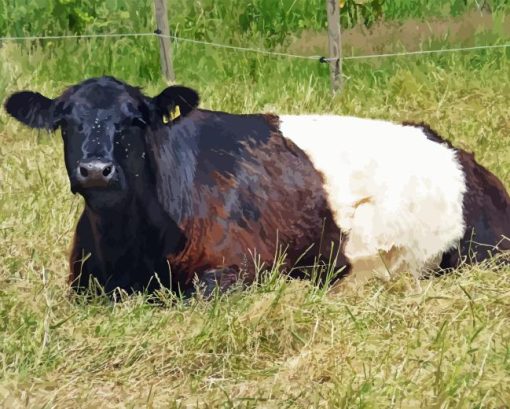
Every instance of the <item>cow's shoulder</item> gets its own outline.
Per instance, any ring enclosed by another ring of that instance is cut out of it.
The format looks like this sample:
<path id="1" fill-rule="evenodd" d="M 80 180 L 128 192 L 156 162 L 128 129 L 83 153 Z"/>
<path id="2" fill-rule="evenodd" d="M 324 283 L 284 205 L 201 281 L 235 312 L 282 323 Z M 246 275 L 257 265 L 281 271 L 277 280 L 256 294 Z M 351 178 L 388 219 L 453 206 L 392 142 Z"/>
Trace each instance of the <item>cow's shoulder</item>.
<path id="1" fill-rule="evenodd" d="M 195 145 L 197 158 L 197 174 L 207 179 L 217 174 L 231 177 L 236 175 L 241 163 L 249 162 L 253 163 L 262 160 L 262 156 L 266 154 L 267 146 L 274 143 L 275 138 L 281 138 L 278 132 L 278 117 L 268 114 L 232 114 L 221 112 L 200 110 L 194 117 L 195 141 L 191 142 Z"/>
<path id="2" fill-rule="evenodd" d="M 235 152 L 242 148 L 247 144 L 250 146 L 267 143 L 272 133 L 278 130 L 278 117 L 271 114 L 234 114 L 218 111 L 213 111 L 199 110 L 196 121 L 198 127 L 198 131 L 199 148 L 206 150 L 209 149 L 218 149 Z"/>

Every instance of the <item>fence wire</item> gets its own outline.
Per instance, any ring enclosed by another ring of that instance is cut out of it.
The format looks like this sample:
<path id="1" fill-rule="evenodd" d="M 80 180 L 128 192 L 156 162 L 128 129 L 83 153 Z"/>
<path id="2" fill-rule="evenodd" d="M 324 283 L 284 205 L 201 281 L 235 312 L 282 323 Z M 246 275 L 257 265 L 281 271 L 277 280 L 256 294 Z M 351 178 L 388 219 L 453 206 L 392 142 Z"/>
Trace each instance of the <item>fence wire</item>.
<path id="1" fill-rule="evenodd" d="M 137 33 L 114 33 L 94 34 L 72 35 L 28 36 L 6 36 L 0 37 L 0 42 L 23 41 L 81 39 L 106 38 L 135 37 L 151 37 L 149 36 L 169 38 L 177 43 L 181 42 L 201 45 L 231 50 L 241 52 L 245 52 L 256 53 L 275 57 L 279 57 L 310 60 L 316 60 L 322 62 L 328 62 L 335 61 L 337 58 L 329 58 L 318 55 L 303 55 L 279 52 L 258 48 L 236 46 L 181 37 L 173 35 L 166 35 L 154 32 L 141 32 Z M 352 60 L 421 55 L 432 54 L 455 52 L 463 52 L 487 49 L 494 49 L 510 47 L 510 43 L 502 44 L 482 45 L 478 46 L 414 51 L 389 53 L 344 56 L 341 60 Z"/>

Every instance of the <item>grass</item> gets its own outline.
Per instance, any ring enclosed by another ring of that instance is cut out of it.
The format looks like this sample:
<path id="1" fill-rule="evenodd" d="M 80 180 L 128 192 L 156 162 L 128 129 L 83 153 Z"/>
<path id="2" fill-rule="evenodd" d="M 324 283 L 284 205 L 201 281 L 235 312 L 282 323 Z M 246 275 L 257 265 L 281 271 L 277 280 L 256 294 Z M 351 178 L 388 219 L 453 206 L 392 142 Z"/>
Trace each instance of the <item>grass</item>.
<path id="1" fill-rule="evenodd" d="M 510 269 L 491 263 L 462 269 L 452 275 L 422 281 L 423 292 L 413 293 L 411 277 L 400 277 L 387 284 L 374 281 L 354 292 L 338 286 L 324 291 L 306 282 L 271 277 L 256 286 L 208 301 L 195 299 L 188 303 L 160 293 L 161 307 L 151 305 L 144 294 L 113 303 L 99 297 L 89 302 L 69 294 L 66 284 L 67 252 L 83 200 L 70 194 L 63 162 L 61 136 L 27 130 L 1 113 L 0 125 L 0 407 L 106 407 L 299 407 L 504 408 L 510 401 Z M 407 58 L 345 62 L 345 92 L 333 98 L 328 91 L 328 68 L 313 61 L 286 60 L 176 44 L 175 63 L 179 81 L 200 90 L 205 107 L 236 112 L 328 112 L 396 120 L 424 120 L 457 145 L 476 152 L 477 159 L 510 186 L 510 63 L 510 49 Z M 0 48 L 0 100 L 12 91 L 30 87 L 54 97 L 67 85 L 91 75 L 114 74 L 155 94 L 165 85 L 159 77 L 159 57 L 155 39 L 138 39 L 77 41 L 27 48 L 9 43 Z M 472 33 L 469 44 L 508 43 L 507 16 L 497 13 L 488 28 Z M 415 48 L 456 46 L 465 41 L 443 34 L 420 39 Z M 301 51 L 299 39 L 288 39 L 295 53 Z M 264 45 L 256 34 L 248 45 Z M 385 49 L 400 49 L 402 44 L 394 43 Z"/>

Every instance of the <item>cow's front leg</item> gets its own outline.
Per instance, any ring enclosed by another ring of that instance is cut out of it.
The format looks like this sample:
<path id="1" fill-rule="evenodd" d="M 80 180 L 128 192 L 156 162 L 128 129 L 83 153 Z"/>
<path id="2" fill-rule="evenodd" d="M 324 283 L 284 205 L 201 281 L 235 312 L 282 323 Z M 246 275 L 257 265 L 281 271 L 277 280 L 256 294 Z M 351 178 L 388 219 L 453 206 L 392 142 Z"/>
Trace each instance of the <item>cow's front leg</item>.
<path id="1" fill-rule="evenodd" d="M 95 256 L 93 251 L 94 247 L 92 240 L 93 234 L 88 219 L 83 212 L 77 225 L 69 259 L 70 274 L 68 280 L 68 282 L 75 291 L 79 293 L 83 292 L 90 288 L 91 280 L 96 284 L 101 282 L 101 277 L 97 277 L 97 272 L 101 270 L 99 262 Z"/>
<path id="2" fill-rule="evenodd" d="M 220 267 L 206 270 L 197 276 L 196 286 L 205 299 L 210 299 L 215 290 L 219 291 L 221 293 L 227 292 L 231 287 L 240 282 L 240 273 L 238 267 Z"/>

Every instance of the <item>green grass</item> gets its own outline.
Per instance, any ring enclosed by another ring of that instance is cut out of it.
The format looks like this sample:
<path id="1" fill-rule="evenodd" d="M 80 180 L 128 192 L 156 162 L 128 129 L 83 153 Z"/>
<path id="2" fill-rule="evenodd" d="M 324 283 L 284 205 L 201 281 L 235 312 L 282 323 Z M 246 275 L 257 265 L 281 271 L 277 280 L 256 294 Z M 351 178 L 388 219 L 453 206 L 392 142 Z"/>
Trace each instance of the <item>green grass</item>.
<path id="1" fill-rule="evenodd" d="M 374 281 L 355 292 L 340 288 L 323 291 L 307 282 L 289 282 L 280 277 L 208 302 L 198 299 L 186 303 L 161 293 L 162 306 L 151 305 L 142 294 L 114 304 L 98 297 L 89 302 L 70 295 L 66 283 L 68 249 L 83 200 L 70 194 L 63 162 L 61 136 L 27 130 L 1 112 L 0 117 L 0 407 L 95 407 L 299 407 L 504 408 L 510 401 L 510 269 L 490 264 L 463 269 L 452 275 L 423 281 L 421 293 L 412 292 L 412 279 L 405 276 L 386 284 Z M 329 112 L 397 120 L 425 120 L 456 145 L 475 152 L 477 159 L 510 186 L 510 49 L 392 59 L 345 62 L 345 91 L 332 99 L 328 90 L 328 68 L 315 62 L 265 57 L 181 44 L 175 48 L 175 64 L 179 82 L 198 88 L 206 107 L 236 112 Z M 54 97 L 68 85 L 91 75 L 112 74 L 141 86 L 151 95 L 165 86 L 159 75 L 159 56 L 155 38 L 134 39 L 77 41 L 25 48 L 9 43 L 0 48 L 0 100 L 15 89 L 32 88 Z M 504 32 L 509 19 L 503 13 L 496 15 L 492 26 L 471 36 L 471 44 L 503 43 L 509 40 Z M 450 38 L 432 36 L 417 47 L 430 48 L 459 45 Z M 233 32 L 230 36 L 249 45 L 264 46 L 262 36 Z"/>
<path id="2" fill-rule="evenodd" d="M 199 1 L 177 0 L 167 0 L 172 32 L 182 36 L 200 39 L 237 41 L 249 37 L 258 36 L 268 46 L 280 45 L 289 34 L 294 34 L 304 29 L 321 30 L 327 27 L 324 0 L 232 0 L 228 1 L 204 0 Z M 0 33 L 12 35 L 30 35 L 73 33 L 154 31 L 153 0 L 86 0 L 0 0 Z M 429 19 L 461 15 L 469 11 L 490 10 L 495 13 L 508 12 L 510 5 L 508 0 L 345 0 L 341 15 L 343 27 L 347 28 L 356 23 L 356 12 L 370 19 L 380 14 L 372 10 L 362 10 L 372 5 L 380 5 L 381 15 L 388 21 L 408 19 Z"/>

